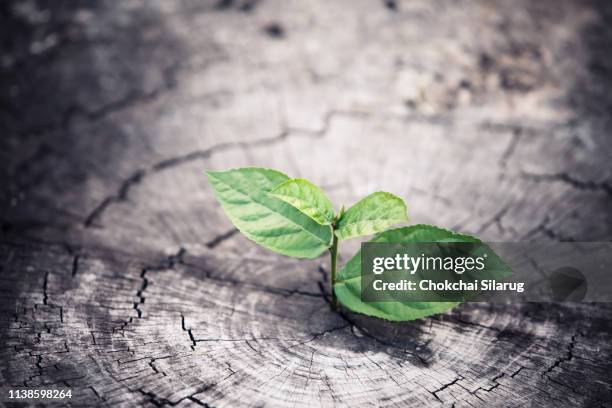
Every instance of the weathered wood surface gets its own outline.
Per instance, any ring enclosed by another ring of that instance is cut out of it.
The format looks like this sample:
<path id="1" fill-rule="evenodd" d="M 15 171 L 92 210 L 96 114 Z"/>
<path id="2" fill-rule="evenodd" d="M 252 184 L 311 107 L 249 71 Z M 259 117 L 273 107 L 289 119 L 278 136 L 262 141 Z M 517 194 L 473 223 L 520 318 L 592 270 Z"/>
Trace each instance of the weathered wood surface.
<path id="1" fill-rule="evenodd" d="M 611 305 L 602 304 L 463 305 L 444 315 L 399 325 L 331 311 L 327 302 L 326 259 L 299 262 L 264 251 L 235 233 L 213 197 L 202 169 L 250 165 L 274 167 L 324 185 L 335 202 L 350 204 L 366 193 L 384 188 L 406 198 L 412 221 L 438 224 L 494 240 L 609 240 L 612 236 L 611 114 L 612 40 L 607 2 L 300 1 L 242 1 L 208 2 L 101 2 L 94 7 L 70 2 L 3 2 L 0 6 L 2 45 L 0 85 L 2 232 L 0 247 L 0 383 L 35 387 L 52 384 L 74 387 L 73 406 L 435 406 L 608 406 L 612 405 Z M 343 261 L 355 250 L 357 242 L 342 248 Z"/>

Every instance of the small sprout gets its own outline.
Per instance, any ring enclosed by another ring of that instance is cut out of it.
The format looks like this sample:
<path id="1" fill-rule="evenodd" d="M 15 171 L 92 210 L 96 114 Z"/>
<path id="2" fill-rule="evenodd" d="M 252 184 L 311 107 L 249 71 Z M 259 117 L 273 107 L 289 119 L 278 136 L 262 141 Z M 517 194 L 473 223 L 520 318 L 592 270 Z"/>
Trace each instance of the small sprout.
<path id="1" fill-rule="evenodd" d="M 331 202 L 322 190 L 308 180 L 290 177 L 273 169 L 251 167 L 234 169 L 226 171 L 206 171 L 208 178 L 223 209 L 231 221 L 247 238 L 268 249 L 284 255 L 299 258 L 316 258 L 326 251 L 330 252 L 331 262 L 330 281 L 333 307 L 338 309 L 340 303 L 352 311 L 391 320 L 411 320 L 442 312 L 455 306 L 458 302 L 362 302 L 360 295 L 360 251 L 337 273 L 337 258 L 339 241 L 374 234 L 372 241 L 404 244 L 418 242 L 481 242 L 476 238 L 427 225 L 417 225 L 390 230 L 386 230 L 389 226 L 408 221 L 406 203 L 400 198 L 388 192 L 375 192 L 362 199 L 346 210 L 343 205 L 336 214 Z"/>

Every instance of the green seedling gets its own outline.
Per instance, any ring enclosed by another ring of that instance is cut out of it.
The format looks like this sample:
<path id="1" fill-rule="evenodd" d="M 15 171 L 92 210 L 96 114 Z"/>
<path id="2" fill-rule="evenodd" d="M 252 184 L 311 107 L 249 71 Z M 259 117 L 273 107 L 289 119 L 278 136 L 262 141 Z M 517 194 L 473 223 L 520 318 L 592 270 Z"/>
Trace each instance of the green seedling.
<path id="1" fill-rule="evenodd" d="M 342 208 L 336 213 L 331 202 L 320 188 L 305 179 L 290 177 L 276 170 L 255 167 L 234 169 L 226 171 L 207 171 L 207 175 L 221 205 L 233 224 L 249 239 L 268 249 L 287 256 L 299 258 L 315 258 L 328 250 L 331 259 L 330 286 L 333 307 L 337 309 L 340 303 L 352 311 L 389 320 L 411 320 L 442 312 L 454 306 L 459 302 L 362 302 L 360 294 L 361 290 L 360 267 L 361 257 L 359 252 L 337 273 L 338 246 L 341 241 L 357 237 L 376 234 L 371 241 L 397 243 L 434 242 L 481 242 L 476 238 L 428 225 L 415 225 L 385 231 L 389 226 L 408 221 L 406 203 L 400 198 L 388 192 L 375 192 L 362 199 L 346 210 Z"/>

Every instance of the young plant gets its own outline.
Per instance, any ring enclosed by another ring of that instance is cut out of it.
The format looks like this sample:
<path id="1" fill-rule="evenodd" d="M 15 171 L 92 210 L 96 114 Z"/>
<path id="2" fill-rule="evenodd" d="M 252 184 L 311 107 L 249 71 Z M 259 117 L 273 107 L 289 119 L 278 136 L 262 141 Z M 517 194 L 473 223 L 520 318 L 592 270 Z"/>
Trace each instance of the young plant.
<path id="1" fill-rule="evenodd" d="M 402 199 L 388 192 L 374 192 L 359 201 L 345 211 L 343 207 L 336 213 L 331 202 L 320 188 L 305 179 L 291 178 L 276 170 L 252 167 L 234 169 L 226 171 L 206 171 L 208 178 L 222 207 L 234 225 L 248 238 L 266 248 L 284 255 L 299 258 L 315 258 L 329 250 L 331 261 L 330 286 L 333 308 L 339 308 L 339 302 L 353 311 L 390 320 L 412 320 L 444 311 L 454 306 L 459 302 L 361 302 L 360 251 L 337 273 L 338 243 L 344 240 L 379 233 L 371 240 L 375 242 L 406 243 L 423 242 L 481 242 L 476 238 L 427 225 L 417 225 L 385 231 L 389 226 L 407 221 L 407 208 Z"/>

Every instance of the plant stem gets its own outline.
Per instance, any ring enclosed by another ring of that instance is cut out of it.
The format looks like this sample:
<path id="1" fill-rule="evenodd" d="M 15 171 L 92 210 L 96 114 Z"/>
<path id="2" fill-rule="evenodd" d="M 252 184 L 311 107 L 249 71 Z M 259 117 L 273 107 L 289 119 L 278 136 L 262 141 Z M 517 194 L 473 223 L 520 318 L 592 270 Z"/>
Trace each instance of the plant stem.
<path id="1" fill-rule="evenodd" d="M 331 266 L 330 283 L 330 287 L 332 298 L 332 306 L 334 310 L 338 310 L 338 301 L 336 295 L 334 291 L 334 287 L 336 280 L 337 259 L 338 245 L 338 240 L 335 234 L 333 234 L 333 238 L 332 245 L 329 250 L 331 257 Z"/>

